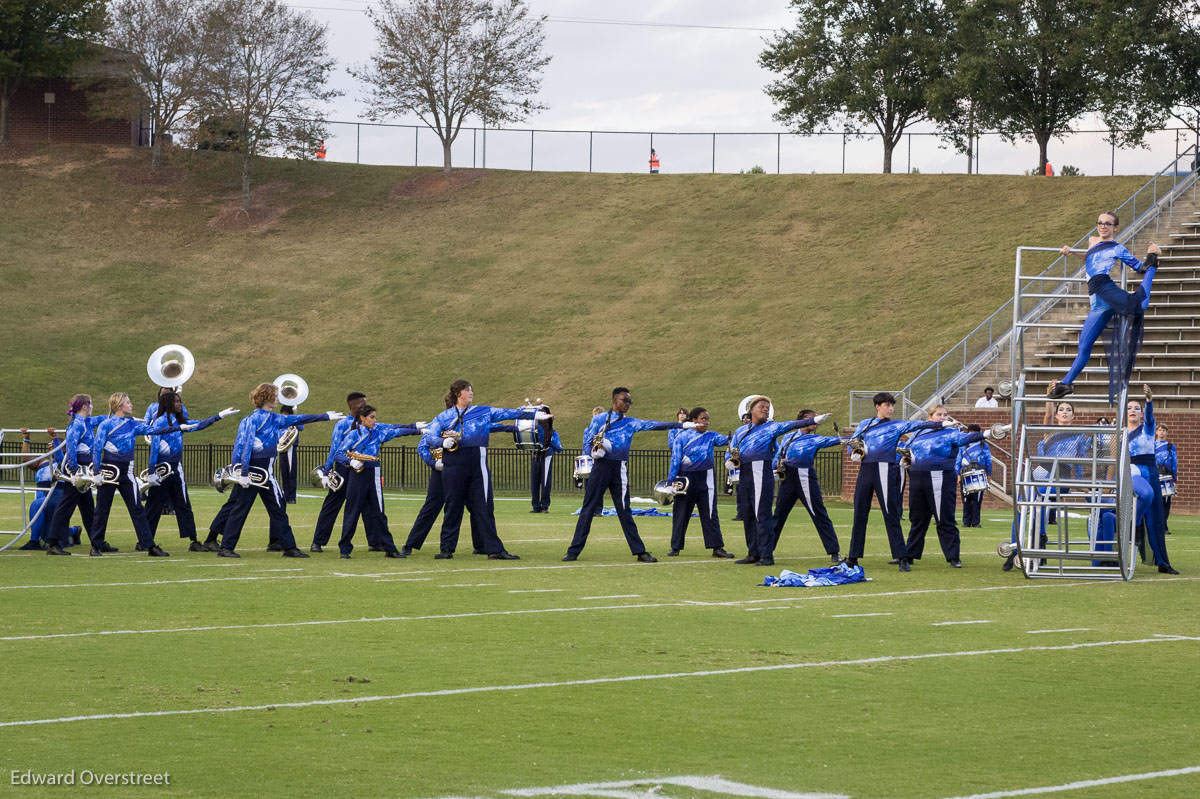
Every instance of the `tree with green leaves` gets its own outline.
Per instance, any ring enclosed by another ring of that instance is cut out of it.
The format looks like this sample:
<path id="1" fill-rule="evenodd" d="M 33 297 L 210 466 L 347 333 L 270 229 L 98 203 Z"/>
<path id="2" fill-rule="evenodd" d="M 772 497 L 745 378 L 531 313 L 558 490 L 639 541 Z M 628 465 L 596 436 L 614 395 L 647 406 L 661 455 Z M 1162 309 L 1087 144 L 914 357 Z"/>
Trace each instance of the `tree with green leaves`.
<path id="1" fill-rule="evenodd" d="M 294 10 L 278 0 L 219 0 L 201 20 L 205 36 L 198 80 L 199 90 L 191 113 L 200 127 L 215 126 L 231 131 L 241 156 L 242 208 L 249 213 L 252 164 L 255 157 L 267 152 L 311 158 L 327 135 L 324 103 L 342 93 L 327 86 L 334 62 L 328 51 L 327 29 L 307 13 Z"/>
<path id="2" fill-rule="evenodd" d="M 435 132 L 443 146 L 443 169 L 452 170 L 451 148 L 466 118 L 475 116 L 492 125 L 519 122 L 546 106 L 531 99 L 540 89 L 542 71 L 552 58 L 542 52 L 545 16 L 531 16 L 524 0 L 382 0 L 367 12 L 375 28 L 377 48 L 369 63 L 350 72 L 369 86 L 367 101 L 371 118 L 378 119 L 413 113 Z"/>
<path id="3" fill-rule="evenodd" d="M 73 66 L 90 53 L 101 32 L 104 22 L 104 0 L 0 0 L 0 142 L 9 141 L 9 105 L 18 88 L 32 78 L 40 76 L 68 77 Z"/>
<path id="4" fill-rule="evenodd" d="M 761 65 L 781 76 L 766 87 L 767 94 L 780 106 L 774 117 L 798 132 L 809 133 L 821 130 L 846 130 L 857 133 L 869 125 L 881 136 L 883 144 L 883 173 L 891 173 L 893 152 L 908 127 L 931 118 L 932 92 L 948 85 L 945 81 L 951 46 L 951 18 L 938 0 L 790 0 L 797 27 L 780 32 L 759 57 Z"/>

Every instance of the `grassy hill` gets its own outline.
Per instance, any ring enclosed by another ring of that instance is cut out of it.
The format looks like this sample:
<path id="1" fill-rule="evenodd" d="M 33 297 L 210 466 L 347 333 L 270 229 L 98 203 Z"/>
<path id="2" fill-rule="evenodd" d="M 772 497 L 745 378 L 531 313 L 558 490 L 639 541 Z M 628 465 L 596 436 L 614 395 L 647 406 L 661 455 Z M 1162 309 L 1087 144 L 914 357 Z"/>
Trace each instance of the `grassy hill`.
<path id="1" fill-rule="evenodd" d="M 129 391 L 139 412 L 154 393 L 143 368 L 152 349 L 166 342 L 183 343 L 196 354 L 199 366 L 184 395 L 196 415 L 230 405 L 245 409 L 247 393 L 257 383 L 291 371 L 308 378 L 314 392 L 304 411 L 340 408 L 347 390 L 364 390 L 387 421 L 429 419 L 453 378 L 470 378 L 481 403 L 508 406 L 538 395 L 551 404 L 570 439 L 616 384 L 633 388 L 636 416 L 672 418 L 675 407 L 704 404 L 722 428 L 732 425 L 737 401 L 753 391 L 769 394 L 786 415 L 805 405 L 845 415 L 848 390 L 903 385 L 1008 297 L 1016 245 L 1073 243 L 1099 209 L 1117 205 L 1143 181 L 1131 177 L 1054 179 L 948 175 L 605 175 L 459 171 L 450 181 L 429 170 L 266 160 L 257 169 L 252 219 L 236 214 L 238 181 L 228 154 L 180 154 L 180 166 L 150 179 L 140 153 L 126 150 L 57 147 L 23 153 L 0 148 L 0 335 L 6 354 L 0 389 L 0 425 L 61 423 L 68 396 L 86 390 L 99 401 L 114 391 Z"/>

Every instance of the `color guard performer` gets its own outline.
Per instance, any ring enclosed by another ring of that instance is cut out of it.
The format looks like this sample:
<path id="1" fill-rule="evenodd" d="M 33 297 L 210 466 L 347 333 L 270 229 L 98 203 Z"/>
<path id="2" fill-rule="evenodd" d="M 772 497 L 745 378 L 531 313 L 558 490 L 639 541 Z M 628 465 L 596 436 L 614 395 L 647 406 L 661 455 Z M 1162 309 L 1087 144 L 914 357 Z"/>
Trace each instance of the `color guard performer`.
<path id="1" fill-rule="evenodd" d="M 239 485 L 242 490 L 231 501 L 218 555 L 222 557 L 241 557 L 235 551 L 243 526 L 256 498 L 260 498 L 272 521 L 278 544 L 282 547 L 284 557 L 305 558 L 310 557 L 298 548 L 282 500 L 282 493 L 272 473 L 279 435 L 287 426 L 325 421 L 338 421 L 344 416 L 336 411 L 323 414 L 280 415 L 272 410 L 279 404 L 277 387 L 271 383 L 260 383 L 249 395 L 255 410 L 240 422 L 231 462 L 241 470 Z M 258 469 L 265 473 L 266 485 L 251 485 L 251 469 Z"/>
<path id="2" fill-rule="evenodd" d="M 587 541 L 594 513 L 602 504 L 604 491 L 609 490 L 626 539 L 632 553 L 639 562 L 653 563 L 658 561 L 645 549 L 630 511 L 627 462 L 633 437 L 637 432 L 653 430 L 693 429 L 697 426 L 693 423 L 647 421 L 625 416 L 632 404 L 631 394 L 626 387 L 618 387 L 612 391 L 612 409 L 594 416 L 583 436 L 583 451 L 594 457 L 594 465 L 586 485 L 584 502 L 578 518 L 572 542 L 562 560 L 567 562 L 576 561 Z"/>
<path id="3" fill-rule="evenodd" d="M 50 547 L 49 534 L 50 522 L 67 486 L 61 481 L 55 479 L 55 470 L 62 460 L 62 451 L 52 451 L 62 443 L 55 428 L 46 428 L 50 439 L 47 448 L 47 456 L 40 460 L 31 459 L 25 466 L 34 473 L 35 496 L 29 506 L 29 524 L 30 540 L 19 550 L 40 550 Z M 21 455 L 32 455 L 28 428 L 21 428 L 22 438 Z M 69 532 L 73 539 L 82 533 L 82 528 L 72 527 Z"/>
<path id="4" fill-rule="evenodd" d="M 70 401 L 68 413 L 70 420 L 67 430 L 60 469 L 69 478 L 91 463 L 95 430 L 105 417 L 92 415 L 93 406 L 91 397 L 86 394 L 76 394 Z M 49 555 L 69 555 L 65 548 L 73 544 L 68 527 L 74 511 L 78 507 L 85 529 L 90 533 L 94 520 L 94 501 L 90 490 L 77 490 L 71 483 L 67 483 L 48 527 Z"/>
<path id="5" fill-rule="evenodd" d="M 681 477 L 688 481 L 685 493 L 674 498 L 672 513 L 672 527 L 671 548 L 667 556 L 678 556 L 684 547 L 685 536 L 693 508 L 698 511 L 705 547 L 712 550 L 713 558 L 731 558 L 735 556 L 725 550 L 716 507 L 715 468 L 714 447 L 728 445 L 729 437 L 708 429 L 711 415 L 702 406 L 689 411 L 681 422 L 692 422 L 697 426 L 693 429 L 672 430 L 667 435 L 674 438 L 671 444 L 671 459 L 667 480 L 672 482 Z"/>
<path id="6" fill-rule="evenodd" d="M 1174 575 L 1180 573 L 1171 566 L 1166 550 L 1163 500 L 1155 456 L 1155 421 L 1150 387 L 1144 383 L 1145 408 L 1135 399 L 1128 400 L 1126 409 L 1127 433 L 1134 491 L 1136 495 L 1136 519 L 1145 524 L 1145 537 L 1150 546 L 1159 572 Z"/>
<path id="7" fill-rule="evenodd" d="M 823 546 L 834 565 L 840 561 L 840 545 L 836 532 L 824 505 L 822 493 L 814 466 L 816 453 L 822 449 L 841 446 L 846 441 L 836 436 L 816 436 L 811 430 L 803 428 L 783 439 L 775 457 L 774 468 L 777 475 L 782 475 L 773 520 L 774 532 L 777 546 L 784 526 L 797 500 L 801 502 L 813 523 Z M 815 410 L 803 409 L 797 415 L 798 420 L 815 418 Z"/>

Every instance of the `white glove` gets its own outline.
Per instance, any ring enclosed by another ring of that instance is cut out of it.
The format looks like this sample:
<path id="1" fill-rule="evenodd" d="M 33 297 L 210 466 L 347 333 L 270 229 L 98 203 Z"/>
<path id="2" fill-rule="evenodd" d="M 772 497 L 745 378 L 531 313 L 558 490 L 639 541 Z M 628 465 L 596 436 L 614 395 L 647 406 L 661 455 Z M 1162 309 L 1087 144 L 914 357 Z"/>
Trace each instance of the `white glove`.
<path id="1" fill-rule="evenodd" d="M 735 467 L 733 465 L 732 461 L 727 459 L 724 463 L 726 471 L 732 471 Z"/>
<path id="2" fill-rule="evenodd" d="M 435 461 L 434 467 L 438 471 L 443 471 L 443 462 L 440 458 Z"/>
<path id="3" fill-rule="evenodd" d="M 833 417 L 831 413 L 818 414 L 814 419 L 815 422 L 818 426 Z"/>
<path id="4" fill-rule="evenodd" d="M 942 428 L 949 428 L 958 427 L 960 423 L 950 420 L 946 420 L 941 423 Z"/>
<path id="5" fill-rule="evenodd" d="M 180 426 L 181 431 L 186 432 L 190 432 L 194 430 L 198 427 L 198 423 L 187 423 Z"/>
<path id="6" fill-rule="evenodd" d="M 363 462 L 357 459 L 350 459 L 349 462 L 350 467 L 356 471 L 361 471 L 363 467 Z"/>
<path id="7" fill-rule="evenodd" d="M 331 411 L 326 414 L 328 421 L 332 421 L 335 422 L 345 418 L 346 415 L 343 413 L 335 411 Z"/>
<path id="8" fill-rule="evenodd" d="M 859 462 L 862 458 L 861 454 L 857 452 L 853 452 L 849 458 L 854 462 Z"/>
<path id="9" fill-rule="evenodd" d="M 415 426 L 419 432 L 424 432 L 428 427 L 428 423 L 423 421 L 415 422 Z"/>
<path id="10" fill-rule="evenodd" d="M 452 450 L 456 447 L 457 443 L 457 439 L 451 437 L 447 437 L 442 439 L 442 448 L 448 450 Z"/>
<path id="11" fill-rule="evenodd" d="M 534 420 L 539 421 L 547 420 L 553 418 L 552 414 L 548 412 L 538 410 L 534 416 Z"/>
<path id="12" fill-rule="evenodd" d="M 600 459 L 606 457 L 607 451 L 602 447 L 593 449 L 592 454 L 593 459 Z"/>
<path id="13" fill-rule="evenodd" d="M 219 418 L 223 419 L 229 416 L 240 412 L 239 410 L 229 407 L 222 410 L 218 413 Z"/>
<path id="14" fill-rule="evenodd" d="M 244 488 L 250 488 L 250 476 L 240 476 L 238 480 L 239 485 Z"/>
<path id="15" fill-rule="evenodd" d="M 145 482 L 152 486 L 159 486 L 162 482 L 162 478 L 155 472 L 151 472 L 147 477 Z"/>
<path id="16" fill-rule="evenodd" d="M 322 473 L 320 480 L 321 486 L 327 490 L 331 490 L 330 481 L 328 476 Z"/>
<path id="17" fill-rule="evenodd" d="M 682 429 L 689 430 L 696 429 L 699 425 L 696 423 L 691 421 L 687 421 L 682 423 Z"/>

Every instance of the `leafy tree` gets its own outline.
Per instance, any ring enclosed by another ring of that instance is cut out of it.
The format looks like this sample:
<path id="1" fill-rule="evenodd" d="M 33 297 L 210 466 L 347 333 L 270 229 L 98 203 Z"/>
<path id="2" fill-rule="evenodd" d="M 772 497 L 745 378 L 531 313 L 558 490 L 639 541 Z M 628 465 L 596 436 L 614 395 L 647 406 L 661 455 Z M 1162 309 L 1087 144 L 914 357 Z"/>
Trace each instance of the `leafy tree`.
<path id="1" fill-rule="evenodd" d="M 774 117 L 799 132 L 844 129 L 858 132 L 865 126 L 873 127 L 883 140 L 883 173 L 892 172 L 892 154 L 907 127 L 930 118 L 934 100 L 930 93 L 946 85 L 947 67 L 951 54 L 951 17 L 937 0 L 790 0 L 797 19 L 796 28 L 779 33 L 760 56 L 760 64 L 781 76 L 765 88 L 768 95 L 780 106 Z"/>
<path id="2" fill-rule="evenodd" d="M 219 127 L 233 132 L 241 158 L 243 210 L 250 211 L 251 168 L 254 157 L 269 151 L 310 158 L 327 135 L 322 104 L 341 93 L 326 86 L 335 62 L 328 53 L 327 30 L 308 14 L 294 11 L 276 0 L 219 0 L 204 17 L 203 61 L 198 74 L 199 91 L 192 115 L 201 127 Z"/>
<path id="3" fill-rule="evenodd" d="M 9 140 L 9 105 L 18 88 L 31 78 L 38 76 L 65 77 L 76 63 L 89 53 L 102 28 L 104 19 L 104 0 L 0 0 L 0 143 Z"/>
<path id="4" fill-rule="evenodd" d="M 479 116 L 487 124 L 516 123 L 547 107 L 531 99 L 541 87 L 541 73 L 552 58 L 542 53 L 545 16 L 531 17 L 524 0 L 382 0 L 367 10 L 375 29 L 377 49 L 367 64 L 350 73 L 367 84 L 369 115 L 373 120 L 413 113 L 435 132 L 443 146 L 443 169 L 452 170 L 451 148 L 467 116 Z"/>

